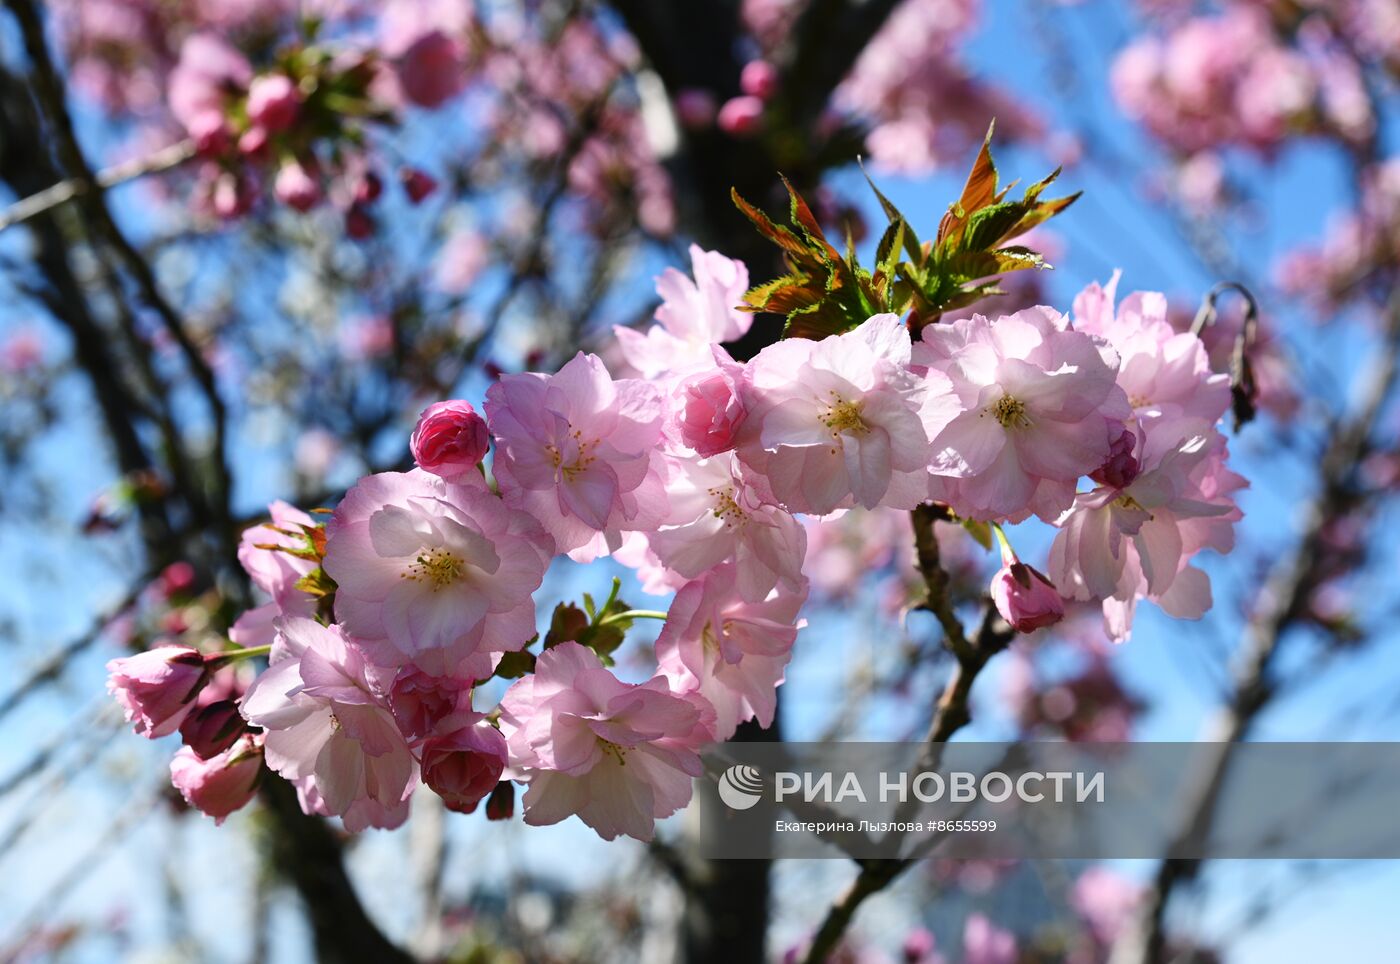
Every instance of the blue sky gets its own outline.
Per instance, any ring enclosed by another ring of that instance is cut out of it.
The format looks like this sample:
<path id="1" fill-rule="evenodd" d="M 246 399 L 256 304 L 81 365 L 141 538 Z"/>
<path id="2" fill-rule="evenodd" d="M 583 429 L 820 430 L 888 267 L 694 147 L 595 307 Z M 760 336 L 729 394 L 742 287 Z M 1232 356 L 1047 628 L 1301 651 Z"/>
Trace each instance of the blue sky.
<path id="1" fill-rule="evenodd" d="M 1177 226 L 1129 180 L 1088 163 L 1065 172 L 1064 190 L 1084 189 L 1087 197 L 1054 223 L 1067 246 L 1048 283 L 1062 309 L 1082 285 L 1123 269 L 1121 290 L 1156 289 L 1193 302 L 1216 280 L 1183 245 Z M 0 610 L 13 624 L 12 658 L 21 666 L 83 630 L 91 614 L 120 593 L 131 567 L 132 547 L 119 538 L 96 541 L 8 520 L 0 526 Z M 66 792 L 33 806 L 44 778 L 0 800 L 0 835 L 23 813 L 39 813 L 34 832 L 0 859 L 0 902 L 20 915 L 84 853 L 109 817 L 160 779 L 170 747 L 121 736 L 93 769 L 75 778 Z M 1154 148 L 1116 115 L 1105 92 L 1107 56 L 1122 37 L 1126 4 L 1100 2 L 1048 10 L 1066 26 L 1082 79 L 1074 117 L 1057 116 L 1053 103 L 1035 94 L 1047 88 L 1045 31 L 1031 28 L 1029 0 L 995 0 L 970 48 L 972 61 L 1063 124 L 1088 116 L 1118 151 L 1150 168 Z M 202 820 L 145 819 L 53 913 L 99 919 L 116 899 L 156 886 L 160 854 L 178 847 L 191 874 L 192 924 L 205 937 L 225 931 L 223 914 L 246 915 L 242 891 L 254 870 L 241 816 L 216 833 Z M 1217 696 L 1208 688 L 1210 631 L 1232 642 L 1238 620 L 1229 615 L 1251 573 L 1243 555 L 1208 563 L 1218 594 L 1209 630 L 1144 612 L 1133 640 L 1114 655 L 1128 683 L 1152 700 L 1141 738 L 1193 739 Z M 1310 961 L 1338 955 L 1355 960 L 1385 960 L 1400 932 L 1389 911 L 1400 882 L 1400 866 L 1378 862 L 1339 873 L 1264 927 L 1246 933 L 1232 947 L 1236 963 Z M 1320 235 L 1327 218 L 1347 199 L 1343 164 L 1329 151 L 1306 146 L 1287 150 L 1272 166 L 1239 159 L 1234 170 L 1258 186 L 1262 201 L 1254 224 L 1227 227 L 1251 276 L 1267 279 L 1272 261 L 1293 243 Z M 453 819 L 449 884 L 456 891 L 532 868 L 583 885 L 641 860 L 634 847 L 604 845 L 574 820 L 557 828 L 489 827 L 478 818 Z M 1341 663 L 1325 680 L 1263 719 L 1258 738 L 1396 739 L 1395 684 L 1400 672 L 1393 631 L 1386 625 L 1370 655 Z M 1233 443 L 1239 468 L 1255 484 L 1242 498 L 1246 546 L 1283 546 L 1306 488 L 1308 460 L 1276 458 L 1267 432 L 1255 429 Z M 62 432 L 40 441 L 31 454 L 45 474 L 63 478 L 52 507 L 55 518 L 77 520 L 108 479 L 105 465 L 86 454 L 100 446 L 80 383 L 67 378 L 53 388 L 68 416 Z M 6 724 L 12 739 L 0 742 L 0 778 L 75 719 L 75 707 L 99 707 L 106 647 L 98 645 L 67 672 L 61 683 L 29 701 Z M 843 681 L 837 669 L 860 638 L 862 616 L 854 613 L 808 631 L 792 676 L 786 722 L 794 736 L 816 731 Z M 1289 332 L 1288 345 L 1343 393 L 1365 348 L 1365 335 L 1308 326 L 1289 305 L 1265 298 L 1264 310 Z M 844 867 L 781 869 L 792 889 L 779 930 L 794 934 L 840 883 Z M 961 186 L 961 169 L 914 182 L 881 176 L 880 185 L 903 209 L 934 219 Z M 406 884 L 398 834 L 369 835 L 352 859 L 380 895 Z M 1207 920 L 1223 930 L 1237 910 L 1232 896 L 1278 868 L 1237 862 L 1217 867 Z M 285 474 L 270 463 L 239 491 L 250 507 L 284 493 Z M 1039 178 L 1048 166 L 1045 159 L 1016 149 L 998 152 L 1004 177 Z M 167 925 L 155 902 L 125 901 L 139 934 L 163 934 Z M 560 595 L 607 585 L 603 574 L 569 567 L 558 575 Z M 1360 585 L 1360 595 L 1394 592 L 1393 549 Z M 392 931 L 411 927 L 410 907 L 384 899 L 375 904 Z M 989 711 L 999 686 L 996 666 L 979 683 L 974 701 Z M 909 920 L 907 905 L 870 909 L 866 923 Z M 851 197 L 868 198 L 857 171 L 840 173 L 836 181 Z M 1373 692 L 1364 712 L 1349 714 L 1346 730 L 1333 729 L 1338 710 Z M 970 738 L 999 736 L 993 711 L 967 731 Z M 301 927 L 292 912 L 275 910 L 277 933 L 292 936 Z M 22 322 L 24 312 L 0 306 L 0 328 Z M 214 943 L 237 960 L 241 942 L 227 937 Z M 61 592 L 33 573 L 62 573 Z"/>

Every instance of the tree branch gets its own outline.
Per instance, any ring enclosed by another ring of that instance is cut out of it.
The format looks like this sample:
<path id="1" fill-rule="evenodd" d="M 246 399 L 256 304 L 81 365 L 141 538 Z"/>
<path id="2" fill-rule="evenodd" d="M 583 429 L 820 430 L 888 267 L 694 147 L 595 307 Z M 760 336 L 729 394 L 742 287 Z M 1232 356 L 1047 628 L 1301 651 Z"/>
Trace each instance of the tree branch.
<path id="1" fill-rule="evenodd" d="M 1187 817 L 1170 846 L 1169 854 L 1188 840 L 1200 839 L 1209 829 L 1230 764 L 1234 745 L 1245 740 L 1258 716 L 1275 695 L 1271 672 L 1285 634 L 1307 611 L 1310 598 L 1322 582 L 1317 561 L 1325 554 L 1327 533 L 1337 521 L 1356 511 L 1367 497 L 1356 483 L 1357 467 L 1372 449 L 1372 435 L 1395 389 L 1400 368 L 1400 294 L 1392 294 L 1380 352 L 1360 390 L 1354 416 L 1336 427 L 1320 463 L 1318 491 L 1308 508 L 1304 528 L 1294 551 L 1274 566 L 1257 597 L 1258 606 L 1246 625 L 1230 698 L 1212 724 L 1207 738 L 1218 747 L 1193 791 Z M 1148 964 L 1162 959 L 1166 944 L 1165 913 L 1175 887 L 1197 876 L 1204 862 L 1169 858 L 1163 861 L 1143 902 L 1139 917 L 1114 948 L 1112 964 Z"/>
<path id="2" fill-rule="evenodd" d="M 998 615 L 994 607 L 987 603 L 977 631 L 968 639 L 949 593 L 949 576 L 942 566 L 934 522 L 950 518 L 945 509 L 924 504 L 911 512 L 918 568 L 925 584 L 926 598 L 920 607 L 934 613 L 943 629 L 945 644 L 956 659 L 955 667 L 938 700 L 919 756 L 912 769 L 916 772 L 936 769 L 944 746 L 970 719 L 969 699 L 974 682 L 989 660 L 1009 644 L 1015 633 Z M 827 912 L 804 957 L 805 964 L 821 964 L 836 948 L 864 901 L 887 887 L 917 861 L 891 858 L 862 861 L 855 881 Z M 902 806 L 895 816 L 895 822 L 903 821 L 907 806 Z M 894 850 L 890 844 L 898 842 L 887 838 L 885 849 Z"/>

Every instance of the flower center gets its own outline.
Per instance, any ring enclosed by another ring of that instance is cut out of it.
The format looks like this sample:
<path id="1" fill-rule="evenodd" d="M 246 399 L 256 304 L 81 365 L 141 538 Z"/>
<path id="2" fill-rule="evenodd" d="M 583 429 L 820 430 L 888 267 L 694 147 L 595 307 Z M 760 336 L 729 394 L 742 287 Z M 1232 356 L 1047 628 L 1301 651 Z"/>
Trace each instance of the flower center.
<path id="1" fill-rule="evenodd" d="M 748 523 L 748 514 L 737 502 L 734 496 L 734 486 L 715 486 L 707 491 L 714 499 L 714 515 L 722 520 L 726 528 L 732 528 Z"/>
<path id="2" fill-rule="evenodd" d="M 460 580 L 464 574 L 465 563 L 463 559 L 448 549 L 438 548 L 421 552 L 400 577 L 414 581 L 424 581 L 430 583 L 433 591 L 435 592 Z"/>
<path id="3" fill-rule="evenodd" d="M 833 437 L 846 433 L 862 435 L 870 431 L 861 416 L 861 407 L 859 403 L 847 401 L 833 390 L 829 392 L 830 400 L 826 411 L 819 420 L 832 432 Z"/>
<path id="4" fill-rule="evenodd" d="M 1003 428 L 1027 428 L 1033 423 L 1026 411 L 1025 404 L 1012 396 L 1004 395 L 987 409 Z"/>
<path id="5" fill-rule="evenodd" d="M 598 737 L 598 743 L 601 750 L 606 754 L 613 757 L 621 766 L 625 766 L 625 756 L 628 749 L 612 742 Z"/>
<path id="6" fill-rule="evenodd" d="M 598 438 L 585 440 L 580 430 L 574 429 L 570 422 L 568 435 L 562 446 L 551 443 L 545 447 L 554 468 L 561 473 L 565 481 L 571 482 L 588 468 L 598 457 L 592 452 L 602 441 Z"/>

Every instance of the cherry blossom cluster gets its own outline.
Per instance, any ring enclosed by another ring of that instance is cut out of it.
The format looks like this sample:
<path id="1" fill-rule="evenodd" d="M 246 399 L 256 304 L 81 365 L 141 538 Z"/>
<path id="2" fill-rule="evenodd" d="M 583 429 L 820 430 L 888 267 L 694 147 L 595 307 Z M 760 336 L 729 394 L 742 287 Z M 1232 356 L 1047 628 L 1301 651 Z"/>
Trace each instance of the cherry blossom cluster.
<path id="1" fill-rule="evenodd" d="M 644 331 L 616 329 L 617 375 L 596 355 L 579 353 L 555 373 L 500 374 L 480 410 L 462 399 L 425 409 L 409 441 L 417 468 L 366 476 L 350 489 L 324 523 L 282 502 L 243 538 L 239 559 L 268 601 L 240 617 L 230 635 L 240 649 L 203 655 L 187 647 L 157 648 L 112 664 L 112 687 L 143 734 L 185 736 L 174 777 L 194 805 L 220 816 L 252 794 L 244 762 L 256 758 L 296 786 L 306 811 L 340 817 L 351 830 L 401 824 L 420 779 L 454 810 L 471 811 L 490 796 L 497 814 L 510 812 L 512 781 L 525 784 L 524 820 L 547 825 L 576 814 L 604 837 L 651 838 L 655 821 L 687 805 L 704 747 L 729 738 L 744 720 L 770 724 L 809 593 L 808 531 L 856 513 L 879 519 L 935 501 L 949 517 L 996 535 L 1003 557 L 987 593 L 1008 624 L 1025 633 L 1059 622 L 1071 600 L 1099 606 L 1110 637 L 1127 639 L 1137 604 L 1148 599 L 1176 617 L 1198 618 L 1211 604 L 1208 578 L 1191 562 L 1203 549 L 1230 550 L 1241 479 L 1227 468 L 1227 443 L 1217 426 L 1231 402 L 1228 377 L 1212 372 L 1202 342 L 1170 325 L 1162 295 L 1136 292 L 1115 304 L 1117 278 L 1080 293 L 1069 316 L 1046 306 L 925 325 L 916 337 L 896 314 L 880 314 L 829 338 L 784 338 L 741 364 L 722 347 L 748 330 L 746 265 L 694 247 L 690 275 L 671 268 L 659 278 L 656 323 Z M 628 609 L 613 593 L 603 605 L 558 605 L 541 640 L 536 598 L 554 558 L 587 562 L 608 555 L 634 570 L 645 592 L 672 595 L 667 612 Z M 246 655 L 266 655 L 270 663 L 229 711 L 207 722 L 196 708 L 214 667 Z M 614 673 L 612 656 L 633 622 L 663 618 L 650 679 L 627 682 Z M 1044 571 L 1019 560 L 1003 527 L 1035 518 L 1057 529 Z M 494 677 L 515 680 L 489 713 L 474 706 L 476 687 Z"/>
<path id="2" fill-rule="evenodd" d="M 1156 135 L 1186 153 L 1239 144 L 1266 153 L 1278 147 L 1285 138 L 1300 131 L 1333 130 L 1356 144 L 1370 136 L 1375 123 L 1361 70 L 1347 28 L 1352 22 L 1329 16 L 1324 8 L 1293 23 L 1288 10 L 1269 10 L 1270 4 L 1234 3 L 1217 14 L 1190 18 L 1162 36 L 1151 34 L 1134 41 L 1117 56 L 1111 78 L 1115 96 L 1126 114 L 1143 122 Z"/>

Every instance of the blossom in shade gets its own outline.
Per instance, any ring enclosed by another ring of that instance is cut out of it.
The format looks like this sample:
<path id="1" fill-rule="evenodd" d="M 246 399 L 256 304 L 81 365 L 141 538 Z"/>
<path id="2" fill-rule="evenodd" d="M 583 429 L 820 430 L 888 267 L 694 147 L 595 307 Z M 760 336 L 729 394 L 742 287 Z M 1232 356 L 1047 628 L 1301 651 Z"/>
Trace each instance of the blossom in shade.
<path id="1" fill-rule="evenodd" d="M 264 749 L 268 766 L 290 781 L 315 780 L 302 788 L 308 810 L 341 817 L 352 832 L 371 826 L 394 827 L 407 817 L 409 796 L 416 780 L 415 760 L 388 707 L 387 690 L 392 674 L 370 663 L 336 626 L 324 626 L 310 619 L 288 618 L 281 623 L 270 666 L 253 682 L 240 704 L 246 720 L 265 729 Z"/>
<path id="2" fill-rule="evenodd" d="M 1226 553 L 1233 547 L 1235 521 L 1243 517 L 1232 496 L 1247 483 L 1225 466 L 1226 441 L 1213 427 L 1196 419 L 1158 421 L 1146 435 L 1135 456 L 1144 469 L 1124 489 L 1103 485 L 1079 495 L 1062 520 L 1050 552 L 1049 574 L 1064 595 L 1083 600 L 1103 600 L 1105 625 L 1110 637 L 1121 642 L 1129 637 L 1136 601 L 1148 598 L 1176 618 L 1199 619 L 1213 602 L 1207 574 L 1189 564 L 1193 555 L 1207 548 Z"/>
<path id="3" fill-rule="evenodd" d="M 737 590 L 745 600 L 757 602 L 766 598 L 775 585 L 781 584 L 790 592 L 796 592 L 803 582 L 802 568 L 806 547 L 806 531 L 792 514 L 763 495 L 762 486 L 753 484 L 736 458 L 727 453 L 711 459 L 676 460 L 668 490 L 671 509 L 667 525 L 647 535 L 649 547 L 663 565 L 686 578 L 696 578 L 718 564 L 733 560 L 738 574 Z"/>
<path id="4" fill-rule="evenodd" d="M 520 649 L 536 630 L 533 591 L 539 587 L 554 549 L 550 539 L 531 516 L 511 508 L 487 489 L 479 476 L 468 472 L 463 483 L 450 483 L 420 470 L 407 473 L 382 473 L 364 478 L 346 494 L 327 525 L 324 569 L 337 583 L 335 613 L 343 628 L 374 661 L 390 668 L 412 663 L 426 673 L 484 680 L 494 668 L 493 654 Z"/>
<path id="5" fill-rule="evenodd" d="M 684 586 L 676 595 L 656 644 L 658 666 L 679 692 L 698 692 L 715 708 L 715 739 L 729 739 L 738 724 L 754 717 L 765 727 L 771 725 L 776 708 L 776 688 L 782 681 L 798 631 L 805 623 L 797 618 L 809 588 L 804 579 L 793 591 L 780 586 L 758 602 L 746 602 L 740 592 L 742 583 L 736 566 L 727 562 Z"/>
<path id="6" fill-rule="evenodd" d="M 171 782 L 190 806 L 215 819 L 215 824 L 222 824 L 225 818 L 251 801 L 259 783 L 263 767 L 263 753 L 257 736 L 247 735 L 223 751 L 207 758 L 202 758 L 189 746 L 180 747 L 170 763 Z"/>
<path id="7" fill-rule="evenodd" d="M 627 684 L 614 677 L 591 650 L 571 641 L 547 649 L 537 660 L 535 673 L 514 684 L 501 701 L 500 725 L 509 747 L 510 765 L 530 784 L 523 801 L 526 824 L 549 825 L 575 814 L 608 841 L 624 834 L 643 841 L 652 839 L 655 819 L 670 815 L 690 802 L 693 778 L 704 772 L 696 748 L 710 740 L 715 711 L 700 696 L 674 694 L 660 675 L 642 684 Z"/>
<path id="8" fill-rule="evenodd" d="M 927 326 L 914 352 L 914 362 L 950 379 L 959 411 L 933 438 L 931 497 L 950 504 L 959 515 L 988 521 L 1021 520 L 1033 513 L 1050 522 L 1073 503 L 1077 480 L 1102 465 L 1130 412 L 1125 396 L 1115 383 L 1116 359 L 1100 340 L 1070 329 L 1067 318 L 1046 307 L 1035 307 L 993 320 L 981 315 L 951 323 Z"/>
<path id="9" fill-rule="evenodd" d="M 411 665 L 402 668 L 395 677 L 389 691 L 389 702 L 394 717 L 402 733 L 410 740 L 420 739 L 427 736 L 437 729 L 442 721 L 471 709 L 471 680 L 452 676 L 431 676 Z"/>
<path id="10" fill-rule="evenodd" d="M 911 349 L 908 331 L 894 314 L 876 315 L 852 331 L 818 341 L 787 339 L 766 347 L 749 364 L 745 390 L 748 415 L 739 434 L 738 455 L 748 469 L 766 478 L 776 499 L 793 511 L 823 514 L 848 506 L 912 508 L 926 498 L 931 436 L 952 416 L 945 380 L 935 373 L 921 379 L 909 371 Z"/>
<path id="11" fill-rule="evenodd" d="M 664 518 L 668 504 L 660 464 L 652 459 L 661 437 L 662 411 L 660 390 L 652 383 L 636 379 L 612 379 L 599 357 L 579 353 L 551 377 L 532 373 L 502 376 L 487 392 L 485 407 L 498 446 L 492 468 L 506 502 L 538 519 L 554 539 L 559 551 L 576 550 L 603 535 L 607 549 L 616 548 L 623 530 L 652 528 Z"/>
<path id="12" fill-rule="evenodd" d="M 467 713 L 453 719 L 455 724 L 448 732 L 428 738 L 420 749 L 423 782 L 442 798 L 449 809 L 466 813 L 474 812 L 481 800 L 493 792 L 499 782 L 507 761 L 506 741 L 498 729 L 483 721 L 481 714 Z"/>
<path id="13" fill-rule="evenodd" d="M 195 706 L 196 697 L 209 678 L 203 655 L 188 646 L 160 646 L 131 656 L 110 660 L 106 666 L 108 674 L 107 688 L 122 707 L 127 721 L 133 723 L 136 733 L 154 739 L 168 735 L 176 731 Z"/>
<path id="14" fill-rule="evenodd" d="M 468 472 L 474 473 L 488 451 L 490 438 L 486 422 L 470 403 L 461 400 L 435 402 L 423 411 L 411 435 L 410 450 L 419 468 L 450 481 L 457 481 Z"/>
<path id="15" fill-rule="evenodd" d="M 990 588 L 990 595 L 999 613 L 1018 632 L 1030 632 L 1053 625 L 1064 618 L 1064 603 L 1059 593 L 1047 577 L 1032 567 L 1021 562 L 1005 542 L 1002 550 L 1003 566 L 993 577 Z"/>
<path id="16" fill-rule="evenodd" d="M 643 332 L 621 326 L 614 328 L 623 356 L 643 377 L 652 378 L 700 366 L 707 368 L 713 364 L 711 346 L 738 338 L 747 332 L 754 316 L 738 309 L 749 286 L 748 270 L 744 263 L 692 244 L 690 251 L 692 277 L 675 268 L 667 268 L 657 280 L 656 291 L 663 301 L 654 314 L 658 323 Z"/>
<path id="17" fill-rule="evenodd" d="M 270 522 L 244 529 L 237 552 L 239 561 L 256 587 L 272 598 L 269 602 L 242 613 L 230 631 L 230 638 L 239 645 L 252 647 L 272 644 L 274 636 L 273 623 L 282 615 L 313 616 L 317 602 L 308 594 L 296 588 L 296 583 L 316 568 L 316 561 L 291 554 L 309 547 L 304 532 L 317 526 L 310 515 L 278 499 L 269 506 Z"/>

